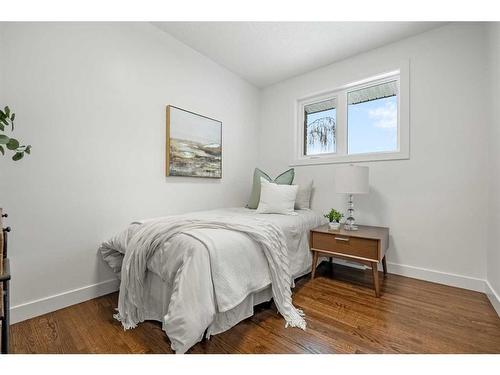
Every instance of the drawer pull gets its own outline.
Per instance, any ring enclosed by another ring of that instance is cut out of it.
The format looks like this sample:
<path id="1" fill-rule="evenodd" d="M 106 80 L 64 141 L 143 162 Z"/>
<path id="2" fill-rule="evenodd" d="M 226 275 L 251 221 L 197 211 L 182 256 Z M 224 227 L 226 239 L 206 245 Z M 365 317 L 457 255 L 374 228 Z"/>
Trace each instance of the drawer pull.
<path id="1" fill-rule="evenodd" d="M 339 241 L 343 241 L 347 242 L 351 239 L 347 238 L 339 237 L 335 237 L 335 240 Z"/>

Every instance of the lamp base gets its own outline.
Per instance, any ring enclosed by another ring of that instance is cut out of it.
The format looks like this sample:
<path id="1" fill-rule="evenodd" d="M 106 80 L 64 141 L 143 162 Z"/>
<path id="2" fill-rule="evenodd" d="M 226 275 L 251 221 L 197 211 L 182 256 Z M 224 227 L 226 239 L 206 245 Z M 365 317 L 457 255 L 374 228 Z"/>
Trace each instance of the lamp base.
<path id="1" fill-rule="evenodd" d="M 354 231 L 358 230 L 358 226 L 353 224 L 346 224 L 348 223 L 344 224 L 343 229 L 347 231 Z"/>
<path id="2" fill-rule="evenodd" d="M 343 227 L 344 230 L 349 231 L 353 231 L 358 230 L 358 226 L 356 225 L 355 224 L 355 220 L 353 216 L 354 210 L 353 195 L 351 194 L 349 195 L 348 208 L 348 216 L 345 223 Z"/>

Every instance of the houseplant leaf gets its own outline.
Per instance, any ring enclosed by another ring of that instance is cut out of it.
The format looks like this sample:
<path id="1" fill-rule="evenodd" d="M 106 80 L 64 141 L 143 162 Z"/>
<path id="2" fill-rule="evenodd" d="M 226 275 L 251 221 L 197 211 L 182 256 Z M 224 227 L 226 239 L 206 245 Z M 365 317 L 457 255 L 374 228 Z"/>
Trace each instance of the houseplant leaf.
<path id="1" fill-rule="evenodd" d="M 2 153 L 2 155 L 5 155 L 5 152 L 3 146 L 0 146 L 0 153 Z"/>
<path id="2" fill-rule="evenodd" d="M 10 140 L 10 138 L 9 137 L 4 135 L 0 135 L 0 144 L 7 144 Z"/>
<path id="3" fill-rule="evenodd" d="M 9 150 L 16 150 L 19 146 L 19 141 L 11 137 L 6 145 Z"/>
<path id="4" fill-rule="evenodd" d="M 16 153 L 12 158 L 12 160 L 17 161 L 23 158 L 24 154 L 25 153 Z"/>

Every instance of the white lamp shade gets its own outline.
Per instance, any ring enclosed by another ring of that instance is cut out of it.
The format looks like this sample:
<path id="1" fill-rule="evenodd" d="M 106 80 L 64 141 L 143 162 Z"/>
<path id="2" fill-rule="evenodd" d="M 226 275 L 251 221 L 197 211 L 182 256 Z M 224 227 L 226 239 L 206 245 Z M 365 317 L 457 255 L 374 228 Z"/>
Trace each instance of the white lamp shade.
<path id="1" fill-rule="evenodd" d="M 350 165 L 346 166 L 340 167 L 335 170 L 335 187 L 337 193 L 364 194 L 369 192 L 369 168 L 360 166 Z"/>

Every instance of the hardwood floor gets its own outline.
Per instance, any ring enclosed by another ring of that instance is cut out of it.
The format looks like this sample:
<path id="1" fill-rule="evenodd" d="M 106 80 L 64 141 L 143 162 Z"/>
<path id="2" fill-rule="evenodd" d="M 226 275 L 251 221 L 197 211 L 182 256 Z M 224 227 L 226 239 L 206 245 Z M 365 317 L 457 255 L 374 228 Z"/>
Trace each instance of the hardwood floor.
<path id="1" fill-rule="evenodd" d="M 500 319 L 484 294 L 390 274 L 384 277 L 380 274 L 382 298 L 375 298 L 372 288 L 371 271 L 357 271 L 335 264 L 332 275 L 329 265 L 325 262 L 318 269 L 316 278 L 312 281 L 307 276 L 298 281 L 294 294 L 294 303 L 306 312 L 307 330 L 284 328 L 284 321 L 274 308 L 256 307 L 255 315 L 223 333 L 194 346 L 188 353 L 500 353 Z M 133 330 L 123 331 L 119 322 L 113 320 L 112 315 L 117 304 L 117 292 L 13 325 L 11 329 L 11 353 L 171 353 L 169 340 L 157 322 L 145 322 Z"/>

